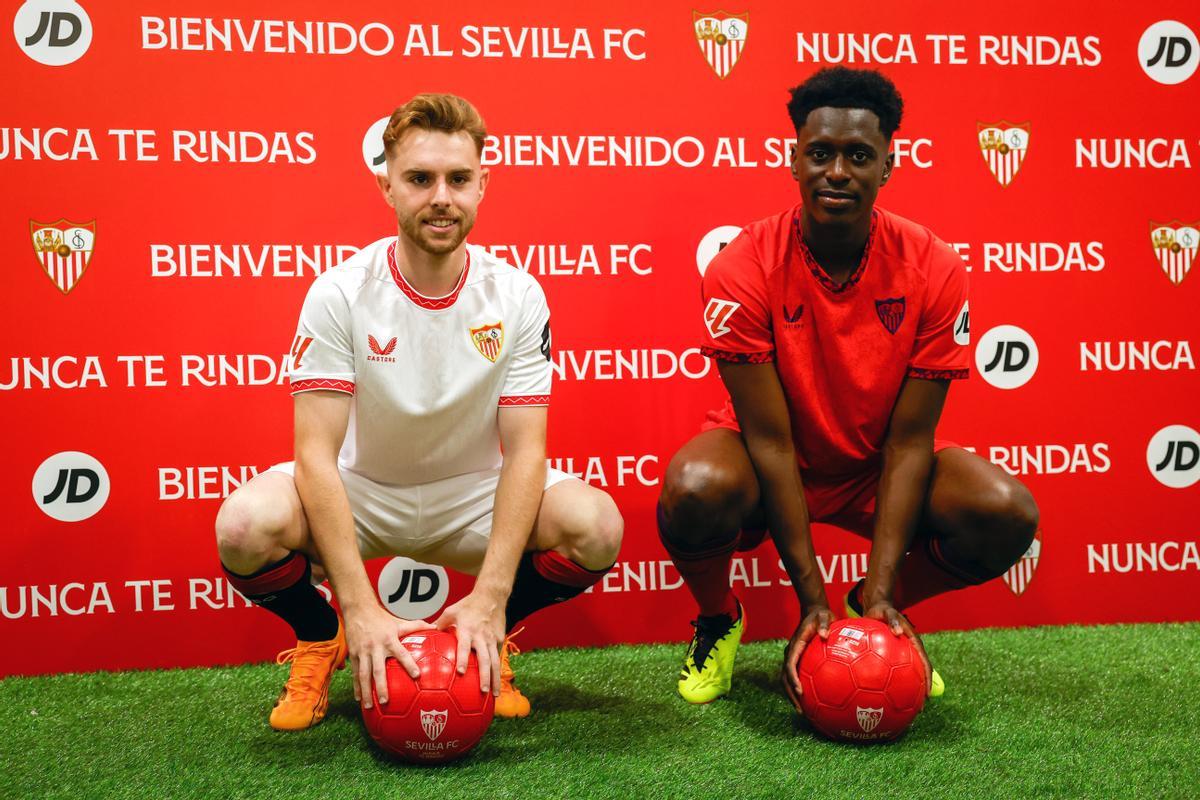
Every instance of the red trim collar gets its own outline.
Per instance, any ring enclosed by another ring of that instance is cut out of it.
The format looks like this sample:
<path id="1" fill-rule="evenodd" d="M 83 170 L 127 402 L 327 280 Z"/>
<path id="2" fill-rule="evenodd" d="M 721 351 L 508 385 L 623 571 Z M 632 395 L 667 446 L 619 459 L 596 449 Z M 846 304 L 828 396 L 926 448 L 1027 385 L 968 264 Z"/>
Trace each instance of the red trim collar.
<path id="1" fill-rule="evenodd" d="M 420 307 L 430 310 L 443 310 L 452 306 L 456 301 L 466 281 L 470 266 L 470 252 L 466 250 L 466 263 L 455 288 L 448 294 L 440 297 L 432 298 L 421 294 L 413 288 L 399 270 L 395 255 L 399 240 L 394 240 L 389 247 L 387 253 L 389 268 L 395 283 L 400 289 L 412 302 Z"/>
<path id="2" fill-rule="evenodd" d="M 829 291 L 836 294 L 845 292 L 854 287 L 862 277 L 869 259 L 878 223 L 878 211 L 872 210 L 870 229 L 859 264 L 845 283 L 839 284 L 832 280 L 818 263 L 803 239 L 800 224 L 801 207 L 797 206 L 793 214 L 792 224 L 794 233 L 794 237 L 802 258 L 816 280 Z"/>

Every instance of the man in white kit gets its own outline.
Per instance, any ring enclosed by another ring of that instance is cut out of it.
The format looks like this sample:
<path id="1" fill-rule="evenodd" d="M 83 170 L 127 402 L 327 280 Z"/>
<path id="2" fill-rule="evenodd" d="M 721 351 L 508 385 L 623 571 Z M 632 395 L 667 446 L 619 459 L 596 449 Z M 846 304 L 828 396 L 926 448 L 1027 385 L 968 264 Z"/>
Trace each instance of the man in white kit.
<path id="1" fill-rule="evenodd" d="M 388 173 L 377 177 L 384 199 L 395 210 L 399 230 L 315 279 L 305 301 L 291 351 L 295 461 L 273 467 L 236 490 L 222 505 L 215 524 L 220 559 L 231 582 L 243 595 L 291 624 L 299 642 L 278 660 L 291 662 L 291 673 L 269 719 L 276 730 L 303 730 L 324 719 L 332 674 L 350 656 L 356 698 L 370 706 L 372 682 L 381 703 L 388 702 L 384 662 L 391 655 L 415 678 L 418 669 L 399 639 L 428 623 L 396 620 L 378 601 L 362 559 L 399 554 L 478 576 L 472 592 L 443 612 L 433 625 L 458 629 L 460 673 L 473 649 L 481 665 L 481 689 L 497 693 L 496 714 L 509 717 L 529 714 L 529 701 L 513 686 L 507 635 L 519 621 L 540 608 L 574 597 L 599 580 L 616 561 L 623 522 L 610 496 L 546 465 L 545 443 L 551 379 L 549 310 L 537 280 L 465 241 L 489 180 L 480 160 L 485 134 L 484 123 L 471 103 L 452 95 L 422 93 L 395 111 L 384 134 Z M 328 575 L 341 606 L 344 623 L 312 584 L 314 565 Z"/>

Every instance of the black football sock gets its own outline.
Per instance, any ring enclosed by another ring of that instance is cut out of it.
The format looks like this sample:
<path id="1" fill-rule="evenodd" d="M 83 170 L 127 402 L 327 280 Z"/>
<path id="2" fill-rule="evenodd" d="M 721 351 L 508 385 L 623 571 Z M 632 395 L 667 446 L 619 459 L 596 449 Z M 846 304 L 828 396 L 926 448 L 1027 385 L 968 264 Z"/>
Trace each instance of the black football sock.
<path id="1" fill-rule="evenodd" d="M 601 570 L 590 570 L 552 550 L 524 553 L 519 564 L 511 593 L 505 610 L 507 631 L 511 632 L 524 618 L 541 609 L 573 598 L 601 579 L 611 569 L 611 565 Z"/>
<path id="2" fill-rule="evenodd" d="M 292 627 L 299 641 L 325 641 L 335 638 L 339 625 L 336 612 L 311 583 L 311 565 L 303 553 L 293 552 L 281 560 L 267 565 L 251 575 L 238 575 L 222 565 L 231 584 L 250 601 L 281 618 Z"/>

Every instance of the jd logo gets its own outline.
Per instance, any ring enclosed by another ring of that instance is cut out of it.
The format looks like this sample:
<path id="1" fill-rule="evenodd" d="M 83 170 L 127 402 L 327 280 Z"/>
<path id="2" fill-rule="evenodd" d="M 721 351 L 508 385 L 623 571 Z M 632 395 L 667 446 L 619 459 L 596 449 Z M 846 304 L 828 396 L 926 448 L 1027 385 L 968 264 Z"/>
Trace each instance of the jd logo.
<path id="1" fill-rule="evenodd" d="M 93 516 L 105 505 L 109 495 L 109 477 L 103 465 L 89 454 L 73 451 L 55 454 L 44 461 L 35 472 L 32 489 L 34 498 L 41 510 L 52 518 L 66 522 L 78 522 Z"/>
<path id="2" fill-rule="evenodd" d="M 447 573 L 441 566 L 424 564 L 405 557 L 396 557 L 386 564 L 380 574 L 377 585 L 378 593 L 384 604 L 393 615 L 403 619 L 423 619 L 431 616 L 441 609 L 449 595 L 449 582 Z"/>
<path id="3" fill-rule="evenodd" d="M 1028 382 L 1036 371 L 1039 359 L 1037 345 L 1031 336 L 1021 328 L 1010 325 L 1000 325 L 990 330 L 982 336 L 976 349 L 976 366 L 987 382 L 1000 389 L 1015 389 Z"/>
<path id="4" fill-rule="evenodd" d="M 696 259 L 698 271 L 703 276 L 713 258 L 739 235 L 742 229 L 738 226 L 724 225 L 713 229 L 704 235 L 697 246 Z"/>
<path id="5" fill-rule="evenodd" d="M 1153 476 L 1161 483 L 1172 488 L 1187 488 L 1200 480 L 1200 433 L 1185 425 L 1170 425 L 1157 432 L 1151 439 L 1147 449 L 1147 464 Z"/>
<path id="6" fill-rule="evenodd" d="M 13 25 L 14 35 L 19 46 L 31 59 L 48 66 L 62 66 L 78 60 L 89 49 L 92 39 L 92 25 L 87 12 L 77 3 L 70 0 L 28 0 L 17 10 Z"/>
<path id="7" fill-rule="evenodd" d="M 383 140 L 384 134 L 391 116 L 378 119 L 367 130 L 362 141 L 362 154 L 364 162 L 372 173 L 381 175 L 386 174 L 386 158 Z"/>
<path id="8" fill-rule="evenodd" d="M 1183 23 L 1171 19 L 1154 23 L 1143 33 L 1138 45 L 1139 64 L 1148 76 L 1159 83 L 1170 85 L 1180 83 L 1190 78 L 1200 64 L 1200 43 L 1191 29 Z"/>

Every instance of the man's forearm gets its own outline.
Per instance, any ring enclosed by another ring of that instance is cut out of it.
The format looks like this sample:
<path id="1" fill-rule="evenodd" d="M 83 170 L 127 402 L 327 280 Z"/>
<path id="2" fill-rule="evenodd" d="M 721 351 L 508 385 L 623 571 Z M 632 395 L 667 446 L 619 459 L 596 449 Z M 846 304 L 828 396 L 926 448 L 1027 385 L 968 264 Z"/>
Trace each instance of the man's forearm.
<path id="1" fill-rule="evenodd" d="M 876 517 L 872 545 L 863 597 L 864 608 L 891 599 L 897 572 L 915 532 L 919 514 L 929 482 L 933 463 L 932 441 L 918 441 L 885 444 L 882 472 L 877 497 Z"/>
<path id="2" fill-rule="evenodd" d="M 374 596 L 356 544 L 353 517 L 345 491 L 336 467 L 306 468 L 302 461 L 297 460 L 295 468 L 295 484 L 306 514 L 312 539 L 343 610 L 348 612 L 364 604 L 374 602 Z"/>
<path id="3" fill-rule="evenodd" d="M 546 473 L 545 455 L 532 447 L 529 451 L 506 454 L 500 473 L 494 504 L 492 531 L 481 569 L 476 582 L 476 590 L 487 593 L 503 605 L 511 592 L 518 563 L 531 535 L 541 501 Z"/>
<path id="4" fill-rule="evenodd" d="M 794 453 L 789 450 L 751 446 L 749 452 L 759 478 L 762 501 L 768 517 L 768 525 L 782 561 L 792 583 L 803 611 L 815 605 L 828 605 L 812 542 L 810 522 Z"/>

